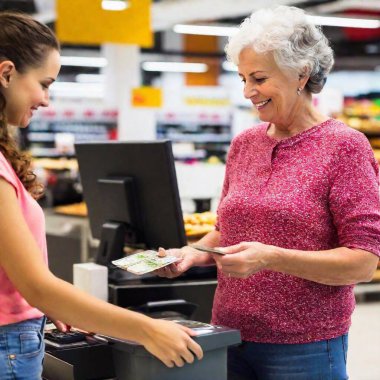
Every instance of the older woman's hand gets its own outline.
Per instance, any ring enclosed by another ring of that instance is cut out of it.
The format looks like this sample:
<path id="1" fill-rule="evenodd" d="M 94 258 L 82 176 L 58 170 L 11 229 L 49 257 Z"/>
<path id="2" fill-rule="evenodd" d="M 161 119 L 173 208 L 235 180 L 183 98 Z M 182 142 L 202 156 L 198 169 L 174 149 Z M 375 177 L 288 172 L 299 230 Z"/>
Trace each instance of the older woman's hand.
<path id="1" fill-rule="evenodd" d="M 181 275 L 189 269 L 194 266 L 201 266 L 206 264 L 210 257 L 210 254 L 201 252 L 189 246 L 185 246 L 179 249 L 173 249 L 165 250 L 161 247 L 159 252 L 164 252 L 169 255 L 175 256 L 180 258 L 180 260 L 174 263 L 162 268 L 158 269 L 154 273 L 161 277 L 169 278 L 173 278 L 177 277 Z"/>
<path id="2" fill-rule="evenodd" d="M 222 248 L 218 248 L 227 255 L 222 256 L 213 253 L 212 255 L 216 263 L 219 270 L 229 277 L 246 278 L 266 268 L 269 262 L 271 256 L 275 251 L 275 247 L 257 242 L 243 242 L 236 245 Z"/>

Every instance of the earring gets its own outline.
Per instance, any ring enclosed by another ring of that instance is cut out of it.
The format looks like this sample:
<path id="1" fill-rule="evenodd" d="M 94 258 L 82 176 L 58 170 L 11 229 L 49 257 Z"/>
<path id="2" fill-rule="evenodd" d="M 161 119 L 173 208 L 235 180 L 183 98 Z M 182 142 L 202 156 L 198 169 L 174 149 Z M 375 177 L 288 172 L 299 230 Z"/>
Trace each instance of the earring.
<path id="1" fill-rule="evenodd" d="M 297 89 L 297 95 L 299 95 L 300 96 L 303 89 L 300 87 Z"/>

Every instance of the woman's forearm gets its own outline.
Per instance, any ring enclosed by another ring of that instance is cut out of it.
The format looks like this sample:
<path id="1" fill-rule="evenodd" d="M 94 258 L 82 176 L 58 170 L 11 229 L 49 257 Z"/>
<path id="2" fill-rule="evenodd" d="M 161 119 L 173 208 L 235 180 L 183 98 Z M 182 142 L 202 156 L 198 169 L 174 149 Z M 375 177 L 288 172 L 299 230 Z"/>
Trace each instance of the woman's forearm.
<path id="1" fill-rule="evenodd" d="M 66 324 L 80 328 L 87 331 L 97 332 L 106 335 L 142 342 L 147 329 L 151 321 L 148 317 L 116 306 L 96 298 L 74 287 L 74 286 L 51 275 L 37 286 L 26 296 L 29 303 L 54 319 L 64 320 Z M 110 323 L 109 317 L 112 313 L 112 323 Z"/>
<path id="2" fill-rule="evenodd" d="M 273 254 L 268 261 L 267 268 L 276 271 L 288 274 L 323 284 L 337 286 L 355 284 L 361 282 L 367 282 L 371 280 L 378 263 L 378 257 L 371 253 L 360 249 L 351 249 L 343 247 L 324 251 L 302 251 L 275 247 Z"/>

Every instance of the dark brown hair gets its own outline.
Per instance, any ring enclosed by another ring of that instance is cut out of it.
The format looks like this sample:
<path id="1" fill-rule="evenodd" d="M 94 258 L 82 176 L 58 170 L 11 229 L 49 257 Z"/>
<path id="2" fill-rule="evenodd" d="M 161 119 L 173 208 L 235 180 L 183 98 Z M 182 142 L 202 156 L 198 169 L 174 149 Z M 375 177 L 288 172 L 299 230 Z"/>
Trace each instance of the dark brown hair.
<path id="1" fill-rule="evenodd" d="M 54 34 L 47 26 L 42 24 L 25 14 L 17 12 L 0 12 L 0 61 L 9 60 L 13 62 L 18 73 L 25 73 L 30 69 L 40 67 L 44 62 L 49 52 L 54 49 L 59 51 L 59 43 Z M 5 110 L 6 104 L 6 100 L 0 88 L 0 150 L 12 166 L 20 180 L 31 195 L 37 200 L 43 193 L 43 186 L 37 180 L 36 176 L 32 171 L 30 167 L 31 163 L 31 157 L 19 150 L 16 143 L 10 134 L 8 128 Z"/>

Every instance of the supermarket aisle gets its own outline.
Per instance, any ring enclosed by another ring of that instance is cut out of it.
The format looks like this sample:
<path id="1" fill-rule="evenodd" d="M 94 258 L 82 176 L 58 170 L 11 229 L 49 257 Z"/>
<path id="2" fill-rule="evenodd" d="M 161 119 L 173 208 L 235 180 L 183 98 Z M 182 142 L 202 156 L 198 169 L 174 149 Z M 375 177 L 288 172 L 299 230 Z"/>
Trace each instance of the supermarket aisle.
<path id="1" fill-rule="evenodd" d="M 352 325 L 349 337 L 348 368 L 350 380 L 380 380 L 380 364 L 379 360 L 380 356 L 380 302 L 358 303 L 352 319 Z"/>

